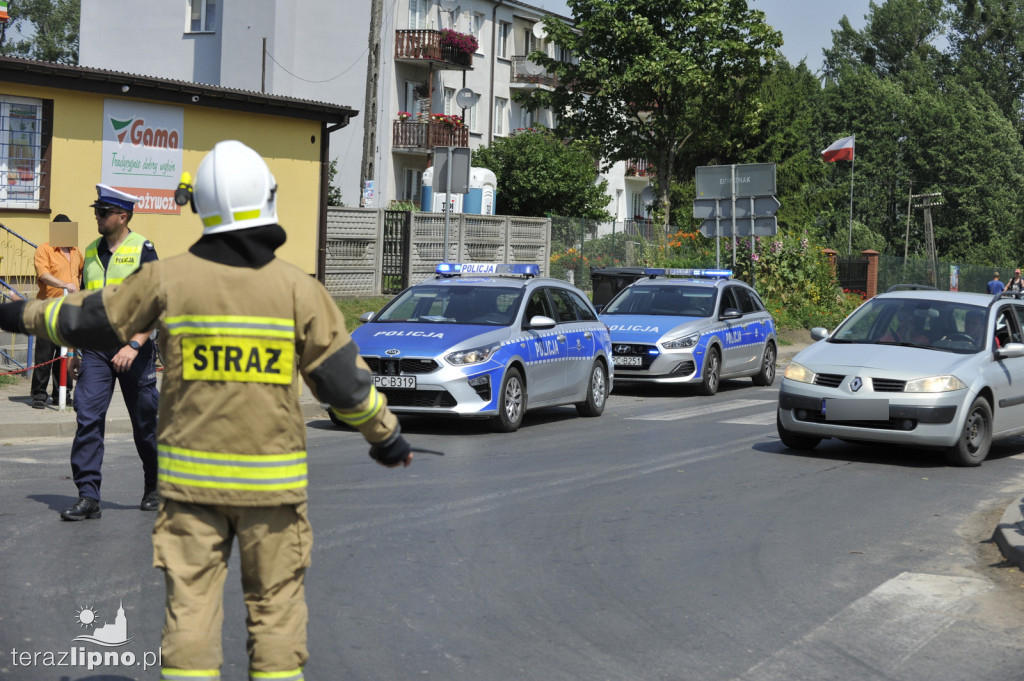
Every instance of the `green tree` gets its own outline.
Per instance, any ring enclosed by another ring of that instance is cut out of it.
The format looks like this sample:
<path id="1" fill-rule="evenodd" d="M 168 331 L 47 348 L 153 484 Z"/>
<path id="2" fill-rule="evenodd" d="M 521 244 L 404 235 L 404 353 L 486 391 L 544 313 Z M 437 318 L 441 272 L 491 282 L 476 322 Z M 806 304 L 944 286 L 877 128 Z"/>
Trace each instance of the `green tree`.
<path id="1" fill-rule="evenodd" d="M 80 0 L 8 0 L 9 21 L 0 28 L 0 54 L 66 64 L 78 64 L 80 12 Z M 11 39 L 12 32 L 23 37 L 19 39 Z"/>
<path id="2" fill-rule="evenodd" d="M 328 171 L 328 206 L 344 206 L 341 190 L 335 183 L 337 172 L 337 159 L 330 160 Z"/>
<path id="3" fill-rule="evenodd" d="M 609 220 L 610 216 L 605 209 L 608 203 L 606 180 L 596 184 L 598 169 L 593 145 L 579 140 L 564 142 L 546 129 L 529 129 L 507 137 L 496 137 L 491 147 L 481 147 L 473 152 L 473 165 L 493 170 L 497 181 L 496 210 L 498 214 L 529 216 L 561 215 L 594 220 Z"/>
<path id="4" fill-rule="evenodd" d="M 559 77 L 560 86 L 551 91 L 533 91 L 530 105 L 547 106 L 564 114 L 559 118 L 558 134 L 579 139 L 596 134 L 603 158 L 612 161 L 641 157 L 654 163 L 661 213 L 667 222 L 671 211 L 670 189 L 678 158 L 690 148 L 714 148 L 730 154 L 729 141 L 758 118 L 757 89 L 777 58 L 782 36 L 766 23 L 763 12 L 748 9 L 746 0 L 567 0 L 575 25 L 570 27 L 549 16 L 544 20 L 549 39 L 578 58 L 578 62 L 551 58 L 537 51 L 530 57 Z"/>

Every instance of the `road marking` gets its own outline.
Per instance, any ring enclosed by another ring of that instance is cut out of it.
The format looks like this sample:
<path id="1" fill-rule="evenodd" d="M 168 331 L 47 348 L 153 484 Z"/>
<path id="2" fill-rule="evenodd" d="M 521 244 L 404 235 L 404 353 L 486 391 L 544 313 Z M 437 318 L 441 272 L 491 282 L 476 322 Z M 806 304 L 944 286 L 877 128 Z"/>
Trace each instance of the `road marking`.
<path id="1" fill-rule="evenodd" d="M 774 425 L 776 421 L 776 412 L 772 411 L 763 414 L 724 421 L 724 424 L 748 425 L 765 426 Z"/>
<path id="2" fill-rule="evenodd" d="M 672 421 L 720 413 L 724 411 L 770 404 L 777 404 L 777 400 L 742 399 L 703 406 L 671 411 L 665 411 L 643 416 L 628 417 L 624 420 L 661 421 Z"/>
<path id="3" fill-rule="evenodd" d="M 903 665 L 934 638 L 945 631 L 972 607 L 973 598 L 993 588 L 990 582 L 983 579 L 904 572 L 857 600 L 817 629 L 750 669 L 735 681 L 771 681 L 834 678 L 836 658 L 871 662 L 874 678 L 904 678 Z"/>

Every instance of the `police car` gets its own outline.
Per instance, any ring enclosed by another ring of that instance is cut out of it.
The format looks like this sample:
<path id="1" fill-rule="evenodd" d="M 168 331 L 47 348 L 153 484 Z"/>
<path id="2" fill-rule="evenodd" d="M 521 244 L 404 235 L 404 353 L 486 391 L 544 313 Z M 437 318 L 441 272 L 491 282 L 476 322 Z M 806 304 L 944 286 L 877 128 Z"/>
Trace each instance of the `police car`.
<path id="1" fill-rule="evenodd" d="M 377 389 L 386 395 L 390 409 L 399 414 L 424 414 L 490 418 L 495 431 L 511 432 L 520 427 L 526 409 L 573 404 L 582 416 L 600 416 L 614 379 L 608 330 L 585 295 L 567 282 L 539 277 L 539 264 L 443 263 L 438 265 L 434 277 L 408 288 L 375 314 L 368 313 L 360 318 L 366 322 L 351 333 L 372 372 Z"/>
<path id="2" fill-rule="evenodd" d="M 697 385 L 700 394 L 715 395 L 721 380 L 749 376 L 759 386 L 770 386 L 775 379 L 777 351 L 775 322 L 754 289 L 742 281 L 732 279 L 731 270 L 709 270 L 648 268 L 643 277 L 623 289 L 602 308 L 599 316 L 610 328 L 616 377 L 619 382 L 644 382 Z"/>

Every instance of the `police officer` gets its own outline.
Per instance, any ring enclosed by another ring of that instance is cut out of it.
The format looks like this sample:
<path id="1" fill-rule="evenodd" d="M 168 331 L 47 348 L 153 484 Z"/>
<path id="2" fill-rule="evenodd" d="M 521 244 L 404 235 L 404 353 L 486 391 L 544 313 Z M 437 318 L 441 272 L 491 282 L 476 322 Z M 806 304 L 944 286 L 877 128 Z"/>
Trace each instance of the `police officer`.
<path id="1" fill-rule="evenodd" d="M 70 374 L 78 381 L 76 396 L 77 429 L 71 452 L 72 473 L 80 496 L 75 504 L 61 512 L 61 518 L 70 521 L 101 518 L 100 491 L 106 415 L 113 395 L 115 382 L 119 383 L 131 420 L 136 448 L 143 465 L 144 486 L 140 510 L 154 511 L 158 509 L 156 436 L 158 397 L 153 343 L 147 329 L 133 334 L 126 343 L 107 349 L 82 349 L 69 363 Z M 144 264 L 158 259 L 153 244 L 129 228 L 137 197 L 103 184 L 97 184 L 98 199 L 92 204 L 100 237 L 87 246 L 84 256 L 83 289 L 92 291 L 120 283 Z"/>
<path id="2" fill-rule="evenodd" d="M 301 270 L 274 257 L 287 235 L 277 223 L 277 183 L 260 155 L 236 140 L 218 143 L 198 167 L 193 202 L 205 228 L 202 238 L 184 254 L 146 266 L 117 286 L 93 296 L 71 295 L 57 308 L 37 302 L 0 305 L 0 328 L 41 330 L 76 347 L 105 347 L 158 324 L 165 370 L 161 388 L 159 446 L 161 507 L 153 530 L 154 564 L 166 574 L 166 616 L 162 639 L 162 678 L 210 681 L 220 678 L 223 588 L 231 546 L 237 535 L 248 619 L 250 678 L 301 681 L 307 656 L 304 581 L 313 536 L 307 517 L 306 429 L 298 400 L 300 375 L 318 399 L 329 404 L 336 417 L 359 430 L 371 445 L 370 456 L 386 467 L 408 466 L 412 452 L 345 328 L 344 320 L 325 288 Z"/>

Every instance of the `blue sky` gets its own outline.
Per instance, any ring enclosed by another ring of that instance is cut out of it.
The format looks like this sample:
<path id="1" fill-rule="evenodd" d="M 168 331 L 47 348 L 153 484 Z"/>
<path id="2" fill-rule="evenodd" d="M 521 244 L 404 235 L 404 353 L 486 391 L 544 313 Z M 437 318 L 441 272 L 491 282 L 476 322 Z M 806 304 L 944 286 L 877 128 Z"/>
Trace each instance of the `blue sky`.
<path id="1" fill-rule="evenodd" d="M 837 29 L 842 16 L 846 15 L 855 29 L 863 28 L 865 21 L 864 17 L 869 11 L 870 0 L 748 0 L 749 7 L 764 11 L 769 23 L 783 34 L 784 43 L 781 50 L 789 62 L 795 64 L 805 57 L 808 67 L 813 71 L 819 70 L 822 62 L 822 49 L 831 46 L 831 32 Z M 570 16 L 566 3 L 561 0 L 525 0 L 530 4 L 564 16 Z"/>

